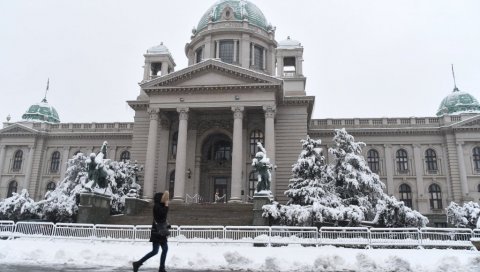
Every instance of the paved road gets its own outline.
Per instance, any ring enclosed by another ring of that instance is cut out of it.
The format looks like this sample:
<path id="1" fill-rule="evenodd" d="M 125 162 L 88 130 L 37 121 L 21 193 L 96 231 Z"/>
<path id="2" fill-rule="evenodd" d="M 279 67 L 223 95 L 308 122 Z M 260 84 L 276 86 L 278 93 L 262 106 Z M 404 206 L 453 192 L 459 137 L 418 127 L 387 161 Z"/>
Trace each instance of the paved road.
<path id="1" fill-rule="evenodd" d="M 87 267 L 65 266 L 54 266 L 56 267 L 48 266 L 38 266 L 16 265 L 0 265 L 0 270 L 3 272 L 95 272 L 128 272 L 133 271 L 131 267 L 118 268 L 104 267 Z M 210 271 L 202 270 L 204 271 L 194 270 L 176 270 L 168 269 L 168 272 L 220 272 L 222 271 Z M 147 268 L 142 268 L 139 272 L 157 272 L 159 269 Z"/>

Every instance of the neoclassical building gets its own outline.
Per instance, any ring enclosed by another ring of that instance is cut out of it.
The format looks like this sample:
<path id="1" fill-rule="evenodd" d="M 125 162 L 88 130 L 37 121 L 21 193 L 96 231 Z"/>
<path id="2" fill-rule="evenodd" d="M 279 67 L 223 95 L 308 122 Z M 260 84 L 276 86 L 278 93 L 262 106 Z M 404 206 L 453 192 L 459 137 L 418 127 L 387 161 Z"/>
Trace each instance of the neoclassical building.
<path id="1" fill-rule="evenodd" d="M 444 214 L 444 209 L 450 201 L 461 202 L 480 199 L 480 105 L 474 97 L 457 88 L 441 102 L 438 112 L 429 117 L 358 118 L 340 119 L 311 119 L 315 97 L 306 95 L 305 87 L 306 79 L 303 73 L 303 46 L 299 42 L 289 38 L 276 42 L 274 28 L 269 24 L 261 11 L 253 3 L 243 0 L 220 0 L 207 10 L 192 33 L 191 40 L 184 46 L 189 66 L 176 71 L 174 59 L 164 44 L 146 50 L 144 72 L 137 98 L 127 102 L 135 112 L 134 122 L 102 123 L 62 123 L 56 111 L 45 99 L 29 108 L 21 121 L 13 122 L 7 120 L 0 132 L 0 199 L 10 196 L 14 192 L 26 188 L 38 201 L 64 177 L 68 158 L 79 152 L 87 154 L 98 151 L 103 141 L 109 141 L 109 158 L 117 160 L 136 160 L 145 167 L 142 179 L 144 198 L 150 199 L 156 191 L 170 190 L 174 201 L 183 202 L 196 195 L 204 201 L 213 201 L 216 193 L 230 202 L 249 202 L 254 192 L 255 178 L 251 168 L 251 159 L 257 151 L 256 142 L 263 143 L 271 160 L 277 167 L 273 173 L 272 190 L 278 202 L 286 201 L 284 194 L 291 176 L 291 166 L 297 160 L 301 147 L 299 140 L 309 135 L 314 138 L 321 138 L 326 150 L 330 145 L 334 128 L 345 128 L 359 140 L 365 142 L 364 155 L 371 169 L 378 174 L 385 183 L 387 192 L 424 214 L 430 215 L 434 223 L 441 225 L 446 219 L 434 216 Z"/>

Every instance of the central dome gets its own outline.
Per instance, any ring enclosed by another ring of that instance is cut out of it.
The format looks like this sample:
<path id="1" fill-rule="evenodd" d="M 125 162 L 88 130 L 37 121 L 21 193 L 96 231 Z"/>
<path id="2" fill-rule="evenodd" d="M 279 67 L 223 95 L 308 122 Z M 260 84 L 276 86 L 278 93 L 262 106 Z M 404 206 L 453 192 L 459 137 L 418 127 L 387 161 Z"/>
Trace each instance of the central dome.
<path id="1" fill-rule="evenodd" d="M 437 112 L 437 116 L 440 116 L 448 114 L 471 113 L 480 113 L 480 105 L 478 101 L 473 96 L 468 93 L 461 91 L 455 87 L 454 91 L 442 100 Z"/>
<path id="2" fill-rule="evenodd" d="M 54 107 L 48 104 L 45 98 L 39 103 L 36 103 L 30 106 L 28 110 L 22 115 L 22 119 L 29 121 L 40 122 L 56 123 L 60 123 L 60 120 L 57 112 Z"/>
<path id="3" fill-rule="evenodd" d="M 197 31 L 199 31 L 207 27 L 207 26 L 210 21 L 215 22 L 222 20 L 222 16 L 231 17 L 233 18 L 228 20 L 235 20 L 239 21 L 246 20 L 251 24 L 268 31 L 268 26 L 267 21 L 261 10 L 257 6 L 250 2 L 245 0 L 220 0 L 207 10 L 199 22 L 197 27 Z M 228 13 L 224 15 L 223 13 L 226 7 L 230 7 L 233 13 L 232 16 Z"/>

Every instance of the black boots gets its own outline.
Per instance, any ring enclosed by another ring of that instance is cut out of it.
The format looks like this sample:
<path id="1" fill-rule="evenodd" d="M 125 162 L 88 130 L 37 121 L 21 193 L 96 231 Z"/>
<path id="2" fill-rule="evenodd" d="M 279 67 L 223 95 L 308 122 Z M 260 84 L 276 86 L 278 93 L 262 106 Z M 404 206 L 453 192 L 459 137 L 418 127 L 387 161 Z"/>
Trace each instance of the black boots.
<path id="1" fill-rule="evenodd" d="M 138 272 L 139 267 L 143 264 L 140 263 L 138 262 L 134 262 L 132 263 L 133 267 L 133 272 Z"/>
<path id="2" fill-rule="evenodd" d="M 158 271 L 161 272 L 166 272 L 165 268 L 160 267 Z"/>

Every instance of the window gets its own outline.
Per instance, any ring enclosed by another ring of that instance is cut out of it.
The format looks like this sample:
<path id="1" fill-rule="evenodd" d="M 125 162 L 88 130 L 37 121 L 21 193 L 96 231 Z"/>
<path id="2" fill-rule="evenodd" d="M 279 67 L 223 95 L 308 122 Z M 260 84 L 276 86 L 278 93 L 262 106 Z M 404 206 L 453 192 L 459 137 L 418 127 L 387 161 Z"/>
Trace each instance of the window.
<path id="1" fill-rule="evenodd" d="M 196 62 L 197 63 L 198 63 L 202 61 L 203 57 L 203 47 L 198 48 L 195 52 Z"/>
<path id="2" fill-rule="evenodd" d="M 18 183 L 14 180 L 10 182 L 8 188 L 7 198 L 13 196 L 11 195 L 14 195 L 12 194 L 17 192 Z"/>
<path id="3" fill-rule="evenodd" d="M 220 60 L 227 63 L 233 63 L 234 61 L 234 41 L 232 40 L 223 40 L 225 41 L 220 41 L 218 44 L 219 47 L 218 52 L 219 53 L 218 58 L 222 59 Z"/>
<path id="4" fill-rule="evenodd" d="M 54 191 L 56 187 L 56 183 L 52 181 L 48 183 L 46 187 L 47 192 L 50 191 Z"/>
<path id="5" fill-rule="evenodd" d="M 427 170 L 430 172 L 436 172 L 438 169 L 436 152 L 432 149 L 428 149 L 425 154 L 425 158 L 427 166 Z"/>
<path id="6" fill-rule="evenodd" d="M 130 152 L 128 151 L 123 151 L 120 156 L 120 161 L 125 162 L 129 161 L 130 159 Z"/>
<path id="7" fill-rule="evenodd" d="M 230 160 L 231 156 L 231 146 L 230 142 L 224 141 L 219 141 L 215 143 L 214 150 L 214 160 L 219 161 L 221 161 Z"/>
<path id="8" fill-rule="evenodd" d="M 174 197 L 174 193 L 175 177 L 175 171 L 172 171 L 170 175 L 169 184 L 169 193 L 171 198 Z"/>
<path id="9" fill-rule="evenodd" d="M 477 187 L 477 191 L 480 192 L 480 183 Z"/>
<path id="10" fill-rule="evenodd" d="M 399 149 L 396 154 L 397 166 L 397 170 L 400 172 L 407 172 L 408 170 L 408 159 L 407 152 L 403 149 Z"/>
<path id="11" fill-rule="evenodd" d="M 23 158 L 23 151 L 21 150 L 17 150 L 14 155 L 12 170 L 14 172 L 19 172 L 21 169 Z"/>
<path id="12" fill-rule="evenodd" d="M 60 152 L 58 151 L 56 151 L 52 153 L 50 167 L 50 172 L 53 173 L 57 173 L 59 169 L 60 163 Z"/>
<path id="13" fill-rule="evenodd" d="M 252 171 L 249 176 L 249 182 L 248 187 L 249 191 L 248 196 L 251 198 L 248 198 L 248 201 L 252 201 L 254 199 L 252 199 L 255 192 L 257 179 L 257 173 L 254 171 Z"/>
<path id="14" fill-rule="evenodd" d="M 252 67 L 258 69 L 264 69 L 264 48 L 256 45 L 254 45 L 253 48 L 253 58 Z"/>
<path id="15" fill-rule="evenodd" d="M 412 194 L 411 187 L 407 184 L 401 184 L 399 189 L 400 195 L 400 201 L 403 201 L 405 205 L 406 206 L 412 208 Z"/>
<path id="16" fill-rule="evenodd" d="M 442 203 L 441 190 L 440 186 L 436 184 L 433 184 L 429 186 L 430 200 L 430 208 L 433 209 L 442 209 Z"/>
<path id="17" fill-rule="evenodd" d="M 474 168 L 476 171 L 480 171 L 480 147 L 475 147 L 473 150 L 473 160 Z"/>
<path id="18" fill-rule="evenodd" d="M 171 153 L 171 158 L 176 158 L 177 149 L 178 133 L 179 132 L 174 132 L 176 133 L 173 133 L 172 137 L 171 146 L 171 150 L 170 155 Z"/>
<path id="19" fill-rule="evenodd" d="M 260 130 L 255 130 L 251 132 L 250 137 L 250 153 L 252 158 L 255 157 L 256 153 L 260 150 L 258 150 L 257 142 L 260 142 L 263 146 L 264 144 L 264 136 L 262 131 Z"/>
<path id="20" fill-rule="evenodd" d="M 374 150 L 375 149 L 370 149 L 367 154 L 367 162 L 369 167 L 371 171 L 375 173 L 379 173 L 379 167 L 380 169 L 379 160 L 379 155 L 378 151 Z"/>

